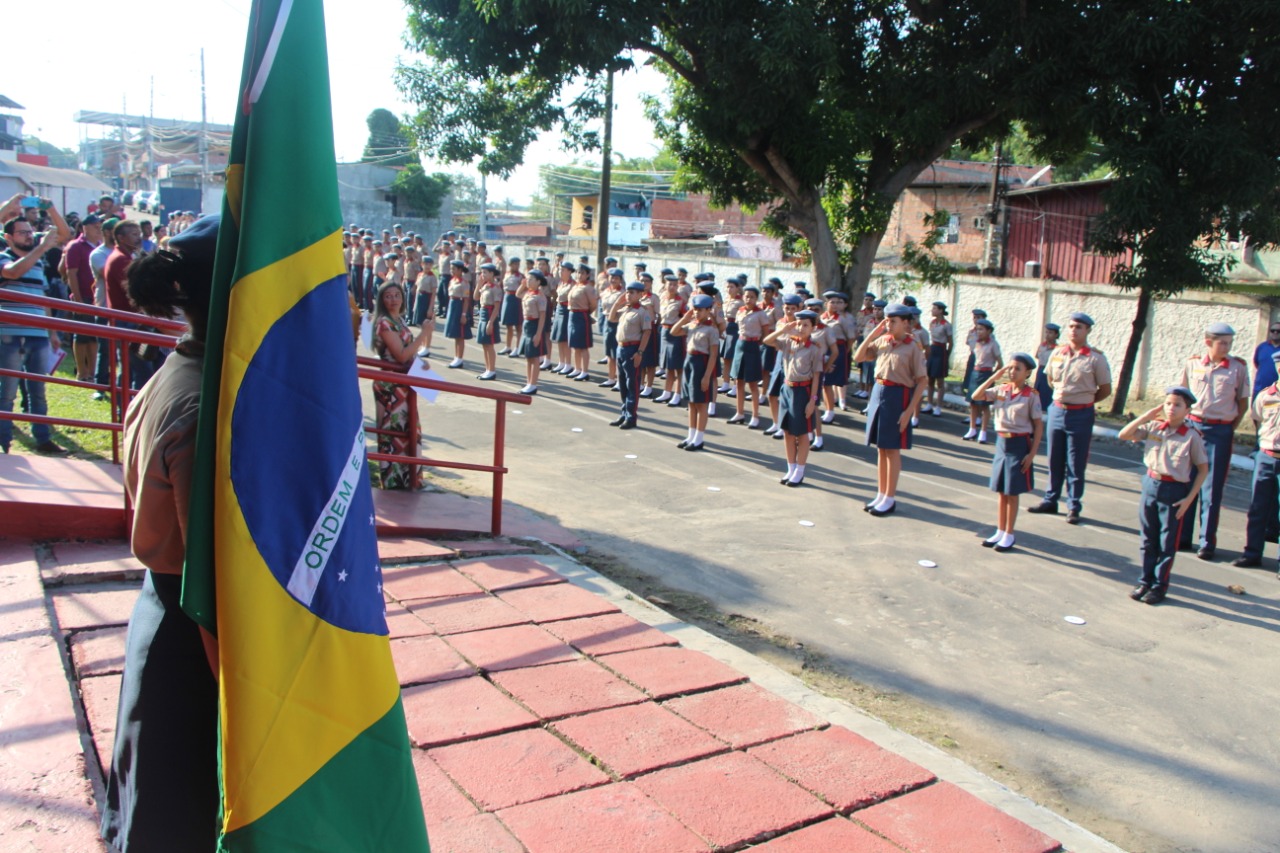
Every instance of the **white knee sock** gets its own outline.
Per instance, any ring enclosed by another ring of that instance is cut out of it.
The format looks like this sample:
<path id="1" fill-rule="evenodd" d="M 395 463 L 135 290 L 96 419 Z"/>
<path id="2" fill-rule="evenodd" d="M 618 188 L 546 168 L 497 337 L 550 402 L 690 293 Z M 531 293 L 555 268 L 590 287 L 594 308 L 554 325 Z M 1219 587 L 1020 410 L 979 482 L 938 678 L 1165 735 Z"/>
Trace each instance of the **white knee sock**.
<path id="1" fill-rule="evenodd" d="M 998 543 L 1006 533 L 1001 529 L 997 528 L 993 534 L 984 541 L 991 543 Z"/>

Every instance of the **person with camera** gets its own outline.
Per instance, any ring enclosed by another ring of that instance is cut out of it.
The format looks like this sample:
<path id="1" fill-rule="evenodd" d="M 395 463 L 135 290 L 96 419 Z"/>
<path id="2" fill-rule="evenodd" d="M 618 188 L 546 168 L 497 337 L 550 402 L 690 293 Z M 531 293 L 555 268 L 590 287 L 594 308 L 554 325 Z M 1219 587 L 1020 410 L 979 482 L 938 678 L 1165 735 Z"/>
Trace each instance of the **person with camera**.
<path id="1" fill-rule="evenodd" d="M 45 254 L 70 239 L 71 231 L 61 214 L 48 198 L 27 197 L 18 202 L 23 210 L 35 208 L 45 211 L 53 226 L 37 242 L 36 230 L 25 217 L 14 215 L 4 221 L 4 232 L 7 248 L 0 252 L 0 287 L 29 295 L 44 296 L 47 283 L 43 261 Z M 49 330 L 6 323 L 0 323 L 0 367 L 35 374 L 48 374 L 50 365 L 50 349 L 61 349 L 58 333 Z M 38 453 L 65 454 L 64 449 L 52 441 L 51 428 L 46 424 L 33 424 L 31 429 Z M 32 415 L 47 415 L 45 382 L 27 381 L 27 391 Z M 0 411 L 12 411 L 18 385 L 18 378 L 5 377 L 0 380 Z M 7 454 L 11 445 L 13 422 L 0 419 L 0 450 Z M 4 311 L 44 316 L 48 311 L 33 305 L 4 303 Z M 13 200 L 4 207 L 8 213 Z"/>

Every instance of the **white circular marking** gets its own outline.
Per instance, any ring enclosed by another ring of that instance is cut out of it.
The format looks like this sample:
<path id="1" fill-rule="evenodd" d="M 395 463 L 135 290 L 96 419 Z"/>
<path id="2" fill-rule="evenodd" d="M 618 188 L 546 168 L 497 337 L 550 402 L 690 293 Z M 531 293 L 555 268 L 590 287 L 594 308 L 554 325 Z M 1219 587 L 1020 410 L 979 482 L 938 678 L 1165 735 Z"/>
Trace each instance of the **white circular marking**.
<path id="1" fill-rule="evenodd" d="M 638 458 L 639 457 L 635 454 L 627 454 L 624 458 L 626 459 L 633 460 Z"/>
<path id="2" fill-rule="evenodd" d="M 707 487 L 707 490 L 711 492 L 718 492 L 722 491 L 720 487 L 710 486 L 712 487 Z"/>
<path id="3" fill-rule="evenodd" d="M 925 559 L 918 560 L 919 565 L 926 568 L 936 568 L 938 564 L 933 561 Z"/>
<path id="4" fill-rule="evenodd" d="M 572 432 L 578 433 L 582 433 L 584 429 L 576 427 L 571 429 Z"/>
<path id="5" fill-rule="evenodd" d="M 1085 625 L 1086 621 L 1084 618 L 1076 616 L 1065 616 L 1064 621 L 1074 625 Z"/>
<path id="6" fill-rule="evenodd" d="M 808 527 L 813 527 L 815 526 L 814 522 L 807 520 L 800 520 L 799 523 L 801 526 Z"/>

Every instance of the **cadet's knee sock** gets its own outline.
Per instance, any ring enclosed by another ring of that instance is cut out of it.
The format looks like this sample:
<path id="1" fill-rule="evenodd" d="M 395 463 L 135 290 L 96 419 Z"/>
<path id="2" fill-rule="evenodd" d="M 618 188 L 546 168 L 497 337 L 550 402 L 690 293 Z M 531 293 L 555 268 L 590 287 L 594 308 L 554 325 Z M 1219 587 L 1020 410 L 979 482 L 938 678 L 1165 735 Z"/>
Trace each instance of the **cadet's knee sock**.
<path id="1" fill-rule="evenodd" d="M 984 541 L 992 543 L 998 543 L 1005 536 L 1005 532 L 1001 529 L 997 528 L 995 532 Z"/>

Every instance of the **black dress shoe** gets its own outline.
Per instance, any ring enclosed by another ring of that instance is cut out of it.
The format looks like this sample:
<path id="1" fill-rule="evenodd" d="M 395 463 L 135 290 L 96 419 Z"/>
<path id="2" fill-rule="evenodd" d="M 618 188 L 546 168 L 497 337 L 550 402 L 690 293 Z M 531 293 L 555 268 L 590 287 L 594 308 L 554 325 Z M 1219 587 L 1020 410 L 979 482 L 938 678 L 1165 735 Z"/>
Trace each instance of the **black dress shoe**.
<path id="1" fill-rule="evenodd" d="M 1197 550 L 1194 544 L 1188 542 L 1186 543 L 1179 543 L 1177 547 L 1177 552 L 1191 552 Z"/>
<path id="2" fill-rule="evenodd" d="M 687 439 L 679 442 L 677 445 L 678 448 L 683 449 L 689 444 L 689 440 Z"/>
<path id="3" fill-rule="evenodd" d="M 1145 603 L 1151 605 L 1158 604 L 1165 600 L 1167 593 L 1167 589 L 1162 587 L 1153 587 L 1141 600 Z"/>
<path id="4" fill-rule="evenodd" d="M 1078 510 L 1073 509 L 1068 511 L 1065 521 L 1069 524 L 1078 525 L 1080 521 L 1080 514 Z"/>
<path id="5" fill-rule="evenodd" d="M 610 426 L 619 427 L 625 423 L 626 423 L 626 418 L 620 417 L 609 423 Z"/>
<path id="6" fill-rule="evenodd" d="M 786 475 L 779 480 L 780 484 L 785 486 L 789 483 L 790 475 Z"/>
<path id="7" fill-rule="evenodd" d="M 1012 549 L 1016 543 L 1016 538 L 1007 545 L 1002 545 L 998 544 L 993 547 L 994 552 L 1002 553 L 1006 552 Z"/>
<path id="8" fill-rule="evenodd" d="M 1242 556 L 1232 561 L 1231 565 L 1235 567 L 1257 567 L 1261 566 L 1261 557 L 1256 557 Z"/>
<path id="9" fill-rule="evenodd" d="M 1201 548 L 1197 552 L 1197 557 L 1202 560 L 1209 561 L 1214 558 L 1216 551 L 1215 547 L 1211 546 L 1206 546 Z"/>
<path id="10" fill-rule="evenodd" d="M 684 449 L 691 452 L 696 451 L 700 451 L 704 449 L 704 443 L 699 443 L 697 444 L 691 444 L 687 445 Z"/>
<path id="11" fill-rule="evenodd" d="M 981 544 L 985 548 L 994 548 L 999 540 L 983 540 Z"/>
<path id="12" fill-rule="evenodd" d="M 1150 584 L 1142 583 L 1129 592 L 1129 597 L 1136 601 L 1141 601 L 1148 594 L 1151 589 Z"/>
<path id="13" fill-rule="evenodd" d="M 38 444 L 34 449 L 41 454 L 54 455 L 62 455 L 69 452 L 50 440 Z"/>
<path id="14" fill-rule="evenodd" d="M 618 427 L 623 430 L 627 430 L 632 429 L 636 427 L 636 420 L 626 420 Z"/>
<path id="15" fill-rule="evenodd" d="M 789 487 L 799 487 L 803 482 L 803 477 L 799 480 L 787 480 L 785 484 Z"/>
<path id="16" fill-rule="evenodd" d="M 1045 501 L 1033 507 L 1028 508 L 1027 512 L 1035 514 L 1058 514 L 1058 504 Z"/>
<path id="17" fill-rule="evenodd" d="M 897 504 L 895 503 L 885 510 L 881 510 L 873 508 L 868 511 L 873 517 L 883 517 L 892 514 L 896 509 Z"/>

